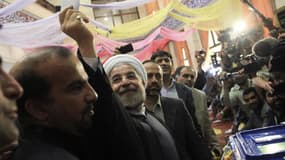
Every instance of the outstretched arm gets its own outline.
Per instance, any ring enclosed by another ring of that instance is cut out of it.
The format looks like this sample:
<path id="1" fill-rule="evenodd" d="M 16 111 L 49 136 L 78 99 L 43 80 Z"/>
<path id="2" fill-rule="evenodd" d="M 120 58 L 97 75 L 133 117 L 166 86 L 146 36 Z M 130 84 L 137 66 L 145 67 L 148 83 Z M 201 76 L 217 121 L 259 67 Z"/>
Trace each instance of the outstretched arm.
<path id="1" fill-rule="evenodd" d="M 79 46 L 79 58 L 85 69 L 89 77 L 89 82 L 98 94 L 98 99 L 95 105 L 95 112 L 93 130 L 90 136 L 93 141 L 91 141 L 92 145 L 90 153 L 95 156 L 95 159 L 105 159 L 144 160 L 145 158 L 143 149 L 135 127 L 131 118 L 125 110 L 117 97 L 113 92 L 108 79 L 105 73 L 102 65 L 96 55 L 95 49 L 95 45 L 93 42 L 93 34 L 89 31 L 84 23 L 88 22 L 88 18 L 78 11 L 74 10 L 71 7 L 64 10 L 60 15 L 60 20 L 62 31 L 75 40 Z M 90 58 L 95 61 L 92 65 L 86 63 L 85 59 L 82 58 Z"/>
<path id="2" fill-rule="evenodd" d="M 89 20 L 87 16 L 78 11 L 73 9 L 73 7 L 68 7 L 60 13 L 59 18 L 61 26 L 62 31 L 68 35 L 77 42 L 81 54 L 85 57 L 92 58 L 97 58 L 96 54 L 94 41 L 94 37 L 91 31 L 89 31 L 85 24 L 89 22 Z"/>

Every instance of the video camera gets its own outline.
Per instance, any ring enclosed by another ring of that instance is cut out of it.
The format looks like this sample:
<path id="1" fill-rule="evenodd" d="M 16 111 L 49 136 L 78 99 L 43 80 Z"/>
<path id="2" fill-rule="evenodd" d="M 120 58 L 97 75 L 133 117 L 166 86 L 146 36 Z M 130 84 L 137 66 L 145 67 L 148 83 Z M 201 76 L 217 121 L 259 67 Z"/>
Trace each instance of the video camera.
<path id="1" fill-rule="evenodd" d="M 285 6 L 282 7 L 278 9 L 277 8 L 276 15 L 278 20 L 281 27 L 284 28 L 285 28 Z"/>

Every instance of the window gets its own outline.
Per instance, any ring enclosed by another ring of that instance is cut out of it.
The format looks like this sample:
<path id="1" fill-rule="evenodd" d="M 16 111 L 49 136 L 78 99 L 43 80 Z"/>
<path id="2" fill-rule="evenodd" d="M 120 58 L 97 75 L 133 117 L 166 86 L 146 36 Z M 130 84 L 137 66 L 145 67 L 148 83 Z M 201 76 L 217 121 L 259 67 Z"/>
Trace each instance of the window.
<path id="1" fill-rule="evenodd" d="M 94 19 L 108 26 L 109 27 L 113 27 L 117 25 L 129 22 L 140 18 L 139 15 L 138 8 L 136 7 L 134 8 L 132 8 L 123 10 L 119 10 L 101 9 L 94 9 Z M 122 1 L 124 0 L 94 0 L 91 2 L 98 4 L 104 4 L 112 2 L 117 2 Z"/>

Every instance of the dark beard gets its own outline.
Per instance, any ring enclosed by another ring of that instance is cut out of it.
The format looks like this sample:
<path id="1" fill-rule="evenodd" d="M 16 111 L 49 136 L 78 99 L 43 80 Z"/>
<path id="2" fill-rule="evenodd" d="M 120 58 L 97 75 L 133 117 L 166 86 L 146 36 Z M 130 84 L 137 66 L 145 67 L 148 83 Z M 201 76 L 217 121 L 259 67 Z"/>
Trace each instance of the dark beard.
<path id="1" fill-rule="evenodd" d="M 161 95 L 160 94 L 160 90 L 162 89 L 158 88 L 147 88 L 146 91 L 147 96 Z"/>

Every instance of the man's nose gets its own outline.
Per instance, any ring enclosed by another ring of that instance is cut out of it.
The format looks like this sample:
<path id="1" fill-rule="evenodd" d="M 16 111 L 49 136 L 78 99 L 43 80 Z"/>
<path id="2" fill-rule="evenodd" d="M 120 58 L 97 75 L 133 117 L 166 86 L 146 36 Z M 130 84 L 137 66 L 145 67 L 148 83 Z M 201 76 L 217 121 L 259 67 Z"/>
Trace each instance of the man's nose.
<path id="1" fill-rule="evenodd" d="M 98 95 L 96 91 L 89 85 L 88 86 L 89 91 L 87 97 L 86 95 L 86 100 L 89 102 L 93 102 L 93 103 L 97 101 L 98 99 Z"/>
<path id="2" fill-rule="evenodd" d="M 157 82 L 158 81 L 156 77 L 154 76 L 153 76 L 149 78 L 151 82 Z"/>
<path id="3" fill-rule="evenodd" d="M 2 89 L 3 95 L 10 99 L 15 99 L 15 100 L 19 98 L 23 95 L 23 89 L 20 85 L 13 77 L 6 73 L 4 73 L 3 78 Z"/>
<path id="4" fill-rule="evenodd" d="M 123 77 L 121 84 L 122 82 L 122 86 L 126 86 L 130 84 L 131 81 L 129 81 L 131 80 L 125 77 Z"/>

